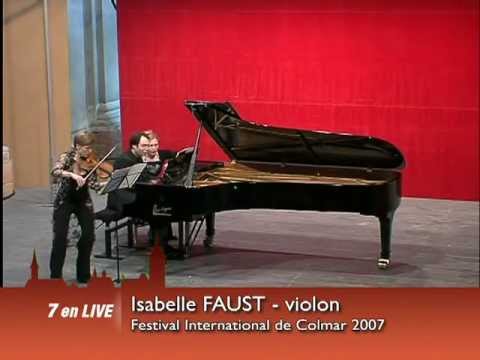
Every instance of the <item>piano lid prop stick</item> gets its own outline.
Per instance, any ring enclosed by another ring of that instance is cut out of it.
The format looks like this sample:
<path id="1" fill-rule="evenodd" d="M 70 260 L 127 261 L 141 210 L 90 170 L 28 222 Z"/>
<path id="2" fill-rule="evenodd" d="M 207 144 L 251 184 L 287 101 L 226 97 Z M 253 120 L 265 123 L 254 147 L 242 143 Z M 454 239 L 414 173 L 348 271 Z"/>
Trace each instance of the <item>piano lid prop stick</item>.
<path id="1" fill-rule="evenodd" d="M 185 182 L 185 186 L 187 187 L 191 187 L 193 183 L 193 176 L 194 168 L 198 151 L 201 132 L 203 125 L 201 121 L 199 127 L 199 129 L 198 127 L 196 138 L 194 150 L 191 158 L 187 175 Z"/>

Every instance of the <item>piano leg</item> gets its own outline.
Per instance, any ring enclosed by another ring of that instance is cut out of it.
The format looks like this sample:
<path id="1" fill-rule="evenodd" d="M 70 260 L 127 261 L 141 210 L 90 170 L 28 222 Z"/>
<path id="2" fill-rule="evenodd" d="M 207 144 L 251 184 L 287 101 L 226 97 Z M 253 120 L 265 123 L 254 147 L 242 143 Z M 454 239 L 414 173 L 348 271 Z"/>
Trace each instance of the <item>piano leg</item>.
<path id="1" fill-rule="evenodd" d="M 185 240 L 184 223 L 183 221 L 179 221 L 178 224 L 178 250 L 182 252 L 185 252 Z"/>
<path id="2" fill-rule="evenodd" d="M 215 223 L 215 215 L 216 214 L 212 213 L 200 218 L 195 218 L 192 223 L 189 221 L 178 221 L 178 250 L 183 253 L 184 258 L 190 257 L 192 248 L 197 238 L 199 231 L 202 226 L 204 221 L 206 221 L 206 237 L 204 241 L 204 247 L 210 247 L 212 246 L 215 229 L 214 225 Z"/>
<path id="3" fill-rule="evenodd" d="M 190 257 L 191 253 L 191 239 L 190 222 L 186 221 L 179 221 L 178 224 L 178 230 L 179 234 L 178 239 L 178 249 L 182 254 L 183 252 L 183 257 L 186 258 Z"/>
<path id="4" fill-rule="evenodd" d="M 184 222 L 185 226 L 185 233 L 186 245 L 184 249 L 184 257 L 187 258 L 191 256 L 192 244 L 193 246 L 191 235 L 192 237 L 190 226 L 190 222 L 186 221 L 188 222 Z"/>
<path id="5" fill-rule="evenodd" d="M 209 248 L 213 246 L 213 243 L 215 231 L 215 213 L 210 213 L 205 216 L 206 224 L 206 236 L 203 242 L 204 246 L 204 247 Z"/>
<path id="6" fill-rule="evenodd" d="M 390 264 L 390 251 L 391 239 L 392 225 L 394 213 L 392 211 L 387 213 L 379 216 L 381 236 L 381 252 L 380 257 L 377 262 L 378 269 L 387 269 Z"/>

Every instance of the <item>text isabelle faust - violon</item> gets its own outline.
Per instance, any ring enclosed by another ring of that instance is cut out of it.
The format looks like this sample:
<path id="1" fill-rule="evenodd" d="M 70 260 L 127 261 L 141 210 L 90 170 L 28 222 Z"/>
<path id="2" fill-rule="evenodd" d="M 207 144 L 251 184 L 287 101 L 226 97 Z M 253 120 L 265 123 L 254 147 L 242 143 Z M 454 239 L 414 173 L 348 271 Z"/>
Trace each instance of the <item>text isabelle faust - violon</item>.
<path id="1" fill-rule="evenodd" d="M 292 299 L 286 299 L 279 301 L 269 301 L 266 296 L 260 295 L 220 296 L 215 296 L 205 295 L 200 300 L 194 299 L 190 299 L 184 296 L 178 296 L 172 299 L 162 299 L 156 296 L 152 299 L 140 299 L 132 295 L 131 308 L 132 313 L 190 313 L 198 311 L 209 312 L 260 312 L 269 306 L 274 309 L 284 308 L 290 312 L 341 312 L 341 303 L 337 300 L 330 300 L 318 299 L 315 295 L 307 299 L 303 299 L 296 297 Z"/>

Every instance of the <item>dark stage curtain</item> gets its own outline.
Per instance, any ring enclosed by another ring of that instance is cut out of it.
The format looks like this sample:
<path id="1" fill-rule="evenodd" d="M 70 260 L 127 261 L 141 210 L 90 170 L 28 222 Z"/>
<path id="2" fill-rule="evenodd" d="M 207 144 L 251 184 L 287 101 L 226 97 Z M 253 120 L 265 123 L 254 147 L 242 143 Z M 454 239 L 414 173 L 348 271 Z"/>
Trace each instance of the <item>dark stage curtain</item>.
<path id="1" fill-rule="evenodd" d="M 404 173 L 404 196 L 479 200 L 479 1 L 452 0 L 410 1 L 364 1 L 344 0 L 316 1 L 234 1 L 206 0 L 200 1 L 118 0 L 121 105 L 124 143 L 132 132 L 140 129 L 153 128 L 161 134 L 161 147 L 177 149 L 193 143 L 197 123 L 183 105 L 184 99 L 231 101 L 242 117 L 256 122 L 280 126 L 351 133 L 379 137 L 391 142 L 401 149 L 408 161 Z M 201 159 L 227 159 L 221 150 L 206 135 L 201 147 Z"/>

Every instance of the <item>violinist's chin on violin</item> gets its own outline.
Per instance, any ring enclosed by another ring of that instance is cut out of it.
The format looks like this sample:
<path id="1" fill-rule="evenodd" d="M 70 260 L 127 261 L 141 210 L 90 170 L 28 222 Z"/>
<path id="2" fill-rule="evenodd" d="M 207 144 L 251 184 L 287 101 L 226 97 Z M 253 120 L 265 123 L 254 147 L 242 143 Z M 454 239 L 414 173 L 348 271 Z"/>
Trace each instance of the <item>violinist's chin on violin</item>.
<path id="1" fill-rule="evenodd" d="M 78 153 L 77 170 L 83 181 L 77 181 L 77 189 L 83 186 L 88 179 L 94 174 L 99 182 L 106 182 L 110 178 L 113 171 L 113 165 L 105 161 L 113 152 L 117 148 L 115 146 L 99 161 L 96 154 L 93 150 L 85 148 L 83 149 L 79 148 Z"/>

